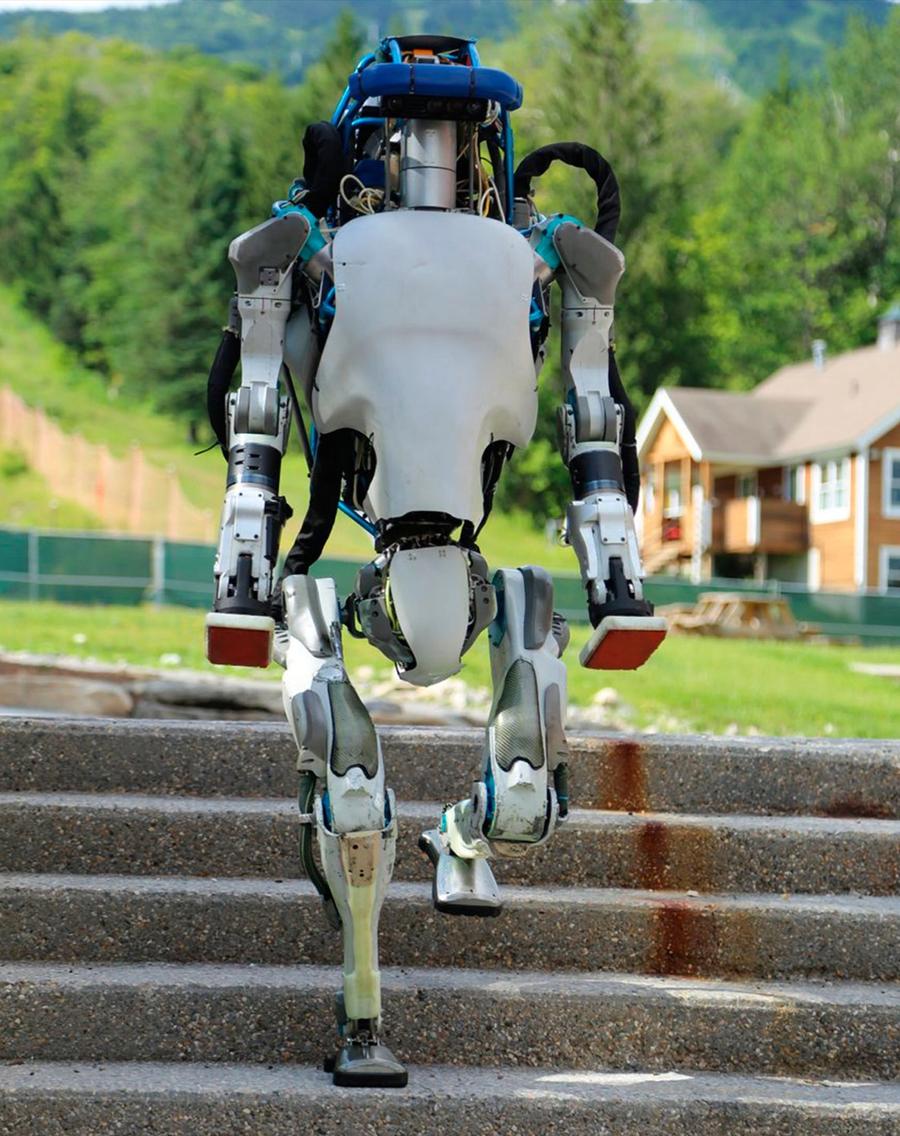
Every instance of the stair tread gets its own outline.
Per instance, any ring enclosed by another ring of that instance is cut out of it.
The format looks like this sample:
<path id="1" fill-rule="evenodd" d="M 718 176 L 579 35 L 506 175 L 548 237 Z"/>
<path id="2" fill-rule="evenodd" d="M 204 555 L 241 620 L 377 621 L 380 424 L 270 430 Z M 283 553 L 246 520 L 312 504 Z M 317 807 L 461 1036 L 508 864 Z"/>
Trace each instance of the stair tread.
<path id="1" fill-rule="evenodd" d="M 864 1104 L 888 1114 L 900 1113 L 900 1084 L 881 1081 L 855 1082 L 830 1079 L 712 1073 L 567 1070 L 516 1067 L 482 1068 L 439 1066 L 409 1066 L 410 1080 L 406 1090 L 367 1089 L 365 1096 L 388 1100 L 448 1098 L 517 1099 L 525 1093 L 559 1094 L 560 1104 L 573 1099 L 600 1101 L 658 1100 L 664 1102 L 724 1101 L 803 1103 L 820 1107 L 823 1111 L 849 1106 L 855 1109 Z M 322 1092 L 341 1100 L 356 1096 L 353 1091 L 334 1088 L 328 1075 L 311 1066 L 183 1062 L 25 1062 L 0 1066 L 0 1088 L 4 1094 L 28 1095 L 70 1093 L 80 1096 L 194 1094 L 219 1098 L 239 1093 L 320 1099 Z"/>
<path id="2" fill-rule="evenodd" d="M 714 906 L 742 910 L 775 907 L 788 912 L 792 908 L 812 912 L 829 912 L 886 917 L 900 916 L 900 897 L 847 894 L 783 893 L 695 893 L 688 891 L 643 890 L 626 888 L 550 887 L 503 885 L 502 894 L 506 904 L 529 905 L 545 904 L 654 906 L 660 903 L 681 903 L 699 908 Z M 0 872 L 0 892 L 72 890 L 208 896 L 264 896 L 289 898 L 316 895 L 313 885 L 307 879 L 270 879 L 251 877 L 135 876 L 92 874 L 18 873 Z M 387 896 L 432 905 L 430 884 L 391 880 Z"/>
<path id="3" fill-rule="evenodd" d="M 900 818 L 900 741 L 887 739 L 741 738 L 572 732 L 569 736 L 573 801 L 584 806 L 608 809 L 800 815 L 835 817 Z M 286 723 L 233 723 L 170 721 L 49 719 L 33 717 L 0 719 L 3 759 L 0 763 L 0 787 L 10 790 L 94 790 L 156 793 L 160 791 L 212 797 L 294 797 L 296 748 Z M 390 782 L 402 799 L 455 799 L 466 789 L 480 765 L 484 731 L 458 728 L 386 727 L 379 730 Z"/>
<path id="4" fill-rule="evenodd" d="M 877 835 L 896 835 L 900 840 L 900 819 L 823 817 L 803 814 L 684 813 L 679 812 L 608 810 L 572 808 L 565 823 L 568 827 L 603 829 L 613 826 L 629 828 L 654 823 L 670 827 L 740 830 L 746 832 L 791 832 L 814 835 L 859 833 Z M 68 791 L 38 792 L 0 792 L 0 808 L 54 809 L 87 812 L 153 811 L 168 815 L 264 815 L 296 817 L 297 803 L 289 798 L 212 797 L 133 793 L 91 793 Z M 424 824 L 436 823 L 443 806 L 440 802 L 420 801 L 397 801 L 400 816 L 421 819 Z"/>
<path id="5" fill-rule="evenodd" d="M 384 993 L 449 990 L 464 998 L 467 990 L 513 999 L 535 995 L 601 999 L 606 1004 L 623 1001 L 676 1002 L 698 1006 L 732 1007 L 853 1008 L 864 1006 L 884 1010 L 900 1010 L 900 982 L 804 980 L 778 981 L 667 977 L 610 972 L 556 972 L 464 969 L 452 967 L 383 967 L 381 971 Z M 64 991 L 103 988 L 126 989 L 154 987 L 175 990 L 261 991 L 278 990 L 317 992 L 334 986 L 339 967 L 301 964 L 158 963 L 82 963 L 0 962 L 0 987 L 21 985 L 52 988 L 54 995 Z"/>

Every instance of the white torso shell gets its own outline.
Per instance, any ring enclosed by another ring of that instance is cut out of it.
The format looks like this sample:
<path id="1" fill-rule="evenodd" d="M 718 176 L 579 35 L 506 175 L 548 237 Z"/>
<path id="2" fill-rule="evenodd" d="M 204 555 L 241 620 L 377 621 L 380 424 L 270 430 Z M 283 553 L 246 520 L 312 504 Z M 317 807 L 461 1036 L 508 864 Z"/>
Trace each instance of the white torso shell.
<path id="1" fill-rule="evenodd" d="M 537 411 L 536 381 L 529 336 L 529 318 L 534 258 L 528 243 L 510 226 L 474 215 L 401 210 L 355 219 L 337 232 L 333 247 L 336 313 L 316 376 L 312 403 L 313 417 L 321 433 L 349 427 L 372 439 L 378 462 L 366 503 L 376 519 L 400 517 L 412 511 L 434 511 L 477 522 L 482 512 L 481 455 L 491 440 L 504 440 L 523 447 L 533 434 Z"/>

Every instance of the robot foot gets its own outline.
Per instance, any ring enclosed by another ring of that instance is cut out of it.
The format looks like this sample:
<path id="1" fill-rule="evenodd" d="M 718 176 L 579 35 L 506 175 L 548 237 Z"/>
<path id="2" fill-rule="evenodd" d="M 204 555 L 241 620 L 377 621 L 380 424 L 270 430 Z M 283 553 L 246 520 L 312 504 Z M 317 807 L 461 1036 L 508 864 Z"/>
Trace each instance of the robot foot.
<path id="1" fill-rule="evenodd" d="M 214 664 L 264 668 L 268 667 L 272 657 L 275 622 L 270 616 L 211 612 L 206 615 L 206 652 L 208 661 Z"/>
<path id="2" fill-rule="evenodd" d="M 433 885 L 433 900 L 436 910 L 445 914 L 484 917 L 495 917 L 501 913 L 502 905 L 497 884 L 487 860 L 482 857 L 464 859 L 455 855 L 446 848 L 437 829 L 424 832 L 419 839 L 419 847 L 430 858 L 435 870 Z"/>
<path id="3" fill-rule="evenodd" d="M 333 1074 L 333 1083 L 337 1086 L 367 1088 L 404 1088 L 408 1081 L 407 1070 L 394 1056 L 388 1047 L 362 1036 L 346 1040 L 334 1058 L 326 1059 L 325 1070 Z"/>
<path id="4" fill-rule="evenodd" d="M 336 1053 L 327 1057 L 324 1062 L 324 1071 L 332 1074 L 333 1082 L 336 1086 L 367 1088 L 401 1088 L 407 1086 L 408 1076 L 406 1068 L 395 1058 L 390 1049 L 377 1041 L 377 1024 L 369 1020 L 349 1022 L 346 1013 L 343 992 L 336 994 L 335 1007 L 338 1030 L 342 1040 L 341 1046 Z"/>
<path id="5" fill-rule="evenodd" d="M 580 664 L 586 668 L 605 670 L 631 670 L 639 668 L 647 661 L 666 636 L 667 624 L 664 618 L 647 615 L 610 615 L 602 619 L 581 651 L 579 657 Z"/>

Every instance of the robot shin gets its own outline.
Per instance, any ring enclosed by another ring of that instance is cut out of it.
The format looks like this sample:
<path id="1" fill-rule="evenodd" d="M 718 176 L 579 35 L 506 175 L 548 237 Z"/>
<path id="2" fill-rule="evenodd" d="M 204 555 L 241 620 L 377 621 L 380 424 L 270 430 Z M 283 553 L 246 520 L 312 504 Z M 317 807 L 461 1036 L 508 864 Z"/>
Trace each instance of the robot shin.
<path id="1" fill-rule="evenodd" d="M 500 899 L 487 859 L 494 856 L 513 857 L 526 854 L 529 848 L 547 841 L 567 812 L 567 746 L 564 731 L 566 703 L 566 669 L 560 657 L 568 640 L 567 627 L 553 612 L 552 579 L 542 568 L 530 567 L 496 572 L 493 583 L 497 593 L 497 614 L 489 630 L 495 696 L 485 738 L 484 779 L 474 784 L 472 796 L 445 810 L 439 829 L 424 833 L 419 844 L 435 864 L 434 900 L 437 909 L 452 914 L 493 915 L 500 913 Z"/>
<path id="2" fill-rule="evenodd" d="M 283 583 L 288 636 L 282 697 L 299 752 L 298 769 L 318 779 L 323 791 L 315 800 L 313 813 L 300 816 L 304 825 L 315 825 L 323 871 L 310 873 L 341 926 L 344 946 L 343 989 L 337 1017 L 348 1046 L 365 1049 L 365 1055 L 353 1051 L 355 1076 L 360 1077 L 360 1064 L 373 1063 L 369 1075 L 400 1076 L 400 1069 L 378 1043 L 381 1013 L 380 973 L 378 963 L 378 923 L 385 892 L 393 870 L 397 831 L 396 808 L 393 793 L 386 789 L 381 748 L 370 717 L 347 677 L 340 648 L 340 611 L 333 581 L 293 575 Z"/>

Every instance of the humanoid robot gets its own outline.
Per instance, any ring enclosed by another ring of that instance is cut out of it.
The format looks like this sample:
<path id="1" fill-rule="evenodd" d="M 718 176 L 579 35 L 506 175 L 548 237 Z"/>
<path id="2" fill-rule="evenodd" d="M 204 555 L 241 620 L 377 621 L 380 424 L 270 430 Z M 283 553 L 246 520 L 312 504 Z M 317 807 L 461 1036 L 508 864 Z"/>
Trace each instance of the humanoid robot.
<path id="1" fill-rule="evenodd" d="M 576 142 L 543 147 L 515 166 L 510 115 L 523 101 L 520 84 L 501 71 L 481 67 L 474 42 L 445 36 L 386 38 L 354 71 L 331 119 L 306 131 L 304 172 L 267 220 L 230 243 L 238 289 L 209 380 L 209 415 L 228 462 L 213 608 L 207 619 L 207 654 L 212 662 L 265 667 L 273 657 L 284 666 L 283 703 L 300 755 L 301 858 L 344 942 L 343 991 L 338 997 L 339 1042 L 330 1066 L 338 1085 L 404 1085 L 407 1072 L 381 1041 L 377 922 L 394 861 L 398 819 L 375 728 L 343 667 L 341 628 L 379 648 L 406 682 L 427 686 L 454 674 L 481 631 L 488 630 L 494 694 L 483 750 L 482 777 L 419 840 L 434 867 L 433 903 L 449 915 L 497 916 L 502 906 L 490 859 L 523 854 L 548 840 L 567 812 L 565 621 L 553 611 L 552 578 L 540 566 L 490 571 L 477 546 L 503 465 L 533 435 L 552 281 L 561 285 L 564 400 L 558 414 L 560 452 L 571 474 L 573 499 L 566 512 L 566 537 L 580 564 L 593 633 L 579 656 L 583 666 L 627 670 L 643 664 L 666 633 L 644 596 L 634 521 L 638 487 L 634 416 L 616 370 L 611 338 L 615 289 L 625 264 L 613 241 L 619 210 L 618 186 L 606 160 Z M 531 196 L 532 181 L 557 159 L 585 169 L 598 185 L 598 217 L 593 229 L 570 216 L 538 214 Z M 375 557 L 359 571 L 354 592 L 340 601 L 333 581 L 310 576 L 340 509 L 373 534 Z M 279 490 L 280 467 L 293 417 L 311 468 L 309 509 L 278 579 L 279 534 L 291 512 Z M 299 392 L 313 421 L 307 437 Z M 239 360 L 241 385 L 228 393 Z M 311 852 L 316 830 L 321 868 Z"/>

